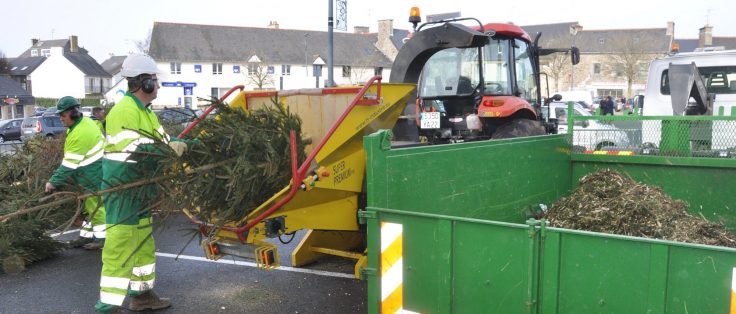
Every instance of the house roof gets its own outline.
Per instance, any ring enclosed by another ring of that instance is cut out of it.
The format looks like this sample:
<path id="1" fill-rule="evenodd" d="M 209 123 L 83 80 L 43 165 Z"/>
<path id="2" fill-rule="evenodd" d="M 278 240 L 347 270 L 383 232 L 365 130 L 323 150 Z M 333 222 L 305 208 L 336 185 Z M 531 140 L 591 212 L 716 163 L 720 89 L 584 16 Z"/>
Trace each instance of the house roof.
<path id="1" fill-rule="evenodd" d="M 149 53 L 157 61 L 245 62 L 254 54 L 267 63 L 301 64 L 313 62 L 317 56 L 327 57 L 327 32 L 315 31 L 225 26 L 186 24 L 155 22 L 152 32 Z M 375 47 L 377 37 L 376 33 L 362 34 L 334 32 L 334 65 L 365 65 L 390 67 L 392 62 Z"/>
<path id="2" fill-rule="evenodd" d="M 109 73 L 103 69 L 97 61 L 89 55 L 87 50 L 82 47 L 78 48 L 77 52 L 71 52 L 70 47 L 69 39 L 60 39 L 58 40 L 40 40 L 20 55 L 17 59 L 36 58 L 41 58 L 43 57 L 31 57 L 31 50 L 36 49 L 50 49 L 53 47 L 62 47 L 64 56 L 68 60 L 87 76 L 106 77 L 112 77 Z M 45 59 L 44 57 L 36 66 L 37 68 Z M 29 75 L 32 71 L 25 74 L 17 74 L 20 75 Z"/>
<path id="3" fill-rule="evenodd" d="M 108 73 L 112 75 L 116 74 L 121 71 L 122 64 L 125 59 L 128 56 L 111 56 L 101 64 L 102 68 Z"/>
<path id="4" fill-rule="evenodd" d="M 712 37 L 712 45 L 706 47 L 715 47 L 722 46 L 726 50 L 732 50 L 736 49 L 736 37 Z M 674 40 L 679 44 L 679 52 L 693 52 L 697 48 L 699 48 L 699 39 L 678 39 Z"/>
<path id="5" fill-rule="evenodd" d="M 613 53 L 628 49 L 633 49 L 640 52 L 647 53 L 666 53 L 670 51 L 671 45 L 671 36 L 666 34 L 666 28 L 654 28 L 650 29 L 627 29 L 582 31 L 576 40 L 576 46 L 580 48 L 582 53 Z"/>
<path id="6" fill-rule="evenodd" d="M 666 28 L 653 28 L 649 29 L 620 29 L 598 30 L 583 30 L 576 35 L 575 44 L 581 51 L 581 53 L 609 53 L 620 52 L 623 45 L 630 45 L 635 46 L 638 51 L 645 52 L 658 53 L 669 52 L 670 48 L 671 36 L 666 35 Z M 579 23 L 575 22 L 560 23 L 525 26 L 521 27 L 534 39 L 536 32 L 541 32 L 540 45 L 545 48 L 559 48 L 570 47 L 572 44 L 572 37 L 570 33 L 570 27 Z"/>
<path id="7" fill-rule="evenodd" d="M 404 43 L 403 39 L 409 36 L 410 33 L 409 30 L 397 29 L 393 29 L 393 34 L 391 37 L 391 39 L 394 45 L 397 49 L 401 49 L 401 48 L 404 44 Z"/>
<path id="8" fill-rule="evenodd" d="M 524 31 L 534 40 L 537 33 L 542 33 L 540 38 L 539 45 L 544 48 L 562 48 L 571 46 L 570 26 L 578 24 L 578 22 L 562 22 L 564 23 L 543 24 L 537 25 L 521 26 Z"/>
<path id="9" fill-rule="evenodd" d="M 0 97 L 7 96 L 32 96 L 29 92 L 22 88 L 21 85 L 14 80 L 9 77 L 5 76 L 0 76 Z"/>
<path id="10" fill-rule="evenodd" d="M 10 75 L 17 76 L 29 75 L 31 73 L 43 62 L 46 60 L 46 57 L 25 57 L 23 58 L 16 58 L 9 60 L 10 68 Z"/>
<path id="11" fill-rule="evenodd" d="M 40 40 L 30 47 L 20 55 L 17 57 L 20 58 L 32 57 L 31 50 L 36 49 L 49 49 L 53 47 L 66 47 L 67 43 L 68 43 L 68 39 L 57 39 L 55 40 Z M 39 51 L 39 55 L 41 55 Z"/>

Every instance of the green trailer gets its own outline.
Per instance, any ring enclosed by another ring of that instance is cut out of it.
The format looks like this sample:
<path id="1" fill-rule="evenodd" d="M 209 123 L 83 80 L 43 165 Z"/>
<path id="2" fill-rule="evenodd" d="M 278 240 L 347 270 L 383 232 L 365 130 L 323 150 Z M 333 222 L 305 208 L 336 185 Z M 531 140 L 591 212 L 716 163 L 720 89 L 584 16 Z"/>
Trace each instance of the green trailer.
<path id="1" fill-rule="evenodd" d="M 716 154 L 705 157 L 689 151 L 667 156 L 651 154 L 653 147 L 635 143 L 629 148 L 616 147 L 617 151 L 594 152 L 575 150 L 570 134 L 444 145 L 391 149 L 390 131 L 381 131 L 366 137 L 364 143 L 367 155 L 367 208 L 360 215 L 368 230 L 368 264 L 362 273 L 368 281 L 368 313 L 579 313 L 735 313 L 732 304 L 736 249 L 555 228 L 549 227 L 544 220 L 529 219 L 529 214 L 542 204 L 548 206 L 574 189 L 582 176 L 604 167 L 627 173 L 637 181 L 660 186 L 672 197 L 689 201 L 691 212 L 722 222 L 731 230 L 736 230 L 736 157 Z M 705 123 L 694 118 L 660 117 L 658 131 L 664 139 L 672 132 L 683 132 L 670 125 L 694 129 Z M 647 133 L 652 117 L 633 117 L 641 120 L 639 133 Z M 733 117 L 723 117 L 718 123 L 733 124 Z M 616 118 L 588 117 L 588 119 L 620 119 Z"/>

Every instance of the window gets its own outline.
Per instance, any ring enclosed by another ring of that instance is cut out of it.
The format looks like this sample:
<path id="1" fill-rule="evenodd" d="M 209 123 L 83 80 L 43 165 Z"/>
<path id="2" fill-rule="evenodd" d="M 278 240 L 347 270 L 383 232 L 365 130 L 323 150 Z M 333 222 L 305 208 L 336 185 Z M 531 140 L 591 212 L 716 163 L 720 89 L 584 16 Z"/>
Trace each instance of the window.
<path id="1" fill-rule="evenodd" d="M 27 66 L 23 66 L 21 69 L 21 71 L 25 70 L 29 67 Z"/>
<path id="2" fill-rule="evenodd" d="M 43 49 L 42 48 L 41 53 L 44 57 L 49 57 L 51 54 L 51 50 L 49 49 Z"/>
<path id="3" fill-rule="evenodd" d="M 282 76 L 287 76 L 291 74 L 291 69 L 290 65 L 282 64 L 281 67 L 281 72 Z"/>
<path id="4" fill-rule="evenodd" d="M 614 99 L 623 97 L 623 90 L 621 89 L 598 89 L 597 91 L 598 97 L 602 98 L 606 96 L 610 96 Z"/>
<path id="5" fill-rule="evenodd" d="M 351 67 L 349 66 L 343 66 L 342 69 L 342 77 L 344 77 L 349 78 L 351 74 Z"/>
<path id="6" fill-rule="evenodd" d="M 599 38 L 598 41 L 600 45 L 606 44 L 605 43 L 605 39 L 603 38 Z"/>
<path id="7" fill-rule="evenodd" d="M 258 70 L 259 64 L 257 63 L 248 63 L 248 75 L 255 75 L 259 72 Z"/>
<path id="8" fill-rule="evenodd" d="M 173 74 L 181 74 L 181 63 L 179 62 L 170 62 L 170 73 Z"/>
<path id="9" fill-rule="evenodd" d="M 470 95 L 480 83 L 480 74 L 478 70 L 478 48 L 468 48 L 464 49 L 454 48 L 449 48 L 440 51 L 433 55 L 425 64 L 422 70 L 419 83 L 419 92 L 422 97 L 455 96 L 456 95 Z M 491 77 L 489 72 L 486 78 L 495 82 L 496 78 Z M 488 64 L 486 70 L 493 66 Z M 504 80 L 509 76 L 506 74 L 503 77 Z M 498 46 L 493 46 L 496 51 Z"/>
<path id="10" fill-rule="evenodd" d="M 194 67 L 194 72 L 197 73 L 201 73 L 202 71 L 202 66 L 199 64 L 195 64 Z"/>
<path id="11" fill-rule="evenodd" d="M 599 63 L 594 63 L 593 66 L 593 73 L 596 74 L 600 74 L 601 72 L 601 64 Z"/>
<path id="12" fill-rule="evenodd" d="M 240 66 L 238 65 L 233 65 L 233 73 L 240 73 Z"/>
<path id="13" fill-rule="evenodd" d="M 215 75 L 221 75 L 222 73 L 222 63 L 213 63 L 212 66 L 212 74 Z"/>
<path id="14" fill-rule="evenodd" d="M 699 71 L 708 93 L 723 94 L 736 94 L 736 66 L 718 66 L 716 67 L 698 67 Z M 664 95 L 670 95 L 670 86 L 668 74 L 668 70 L 663 70 L 660 86 L 660 93 Z"/>
<path id="15" fill-rule="evenodd" d="M 532 64 L 532 60 L 530 57 L 530 52 L 527 43 L 521 40 L 515 39 L 514 48 L 515 65 L 517 85 L 517 91 L 522 98 L 526 100 L 531 104 L 539 104 L 537 97 L 537 89 L 536 80 L 534 74 L 534 68 Z"/>
<path id="16" fill-rule="evenodd" d="M 374 75 L 378 76 L 382 75 L 383 69 L 383 67 L 376 67 L 374 70 Z"/>
<path id="17" fill-rule="evenodd" d="M 267 74 L 274 74 L 275 72 L 275 67 L 273 66 L 268 66 L 267 69 Z"/>
<path id="18" fill-rule="evenodd" d="M 38 50 L 36 49 L 32 49 L 31 52 L 31 57 L 37 57 L 38 55 Z"/>

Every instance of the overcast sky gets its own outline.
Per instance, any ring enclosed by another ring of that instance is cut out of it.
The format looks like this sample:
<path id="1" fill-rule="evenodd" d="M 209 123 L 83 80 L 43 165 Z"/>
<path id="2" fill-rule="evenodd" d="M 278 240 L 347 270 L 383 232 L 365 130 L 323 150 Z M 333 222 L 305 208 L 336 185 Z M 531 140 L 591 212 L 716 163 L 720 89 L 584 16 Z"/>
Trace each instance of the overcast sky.
<path id="1" fill-rule="evenodd" d="M 241 1 L 209 0 L 205 1 L 187 0 L 135 0 L 121 1 L 99 0 L 2 0 L 2 30 L 0 34 L 0 50 L 8 57 L 16 57 L 30 46 L 30 38 L 60 39 L 75 35 L 79 36 L 79 42 L 101 63 L 111 54 L 126 54 L 134 49 L 134 42 L 145 38 L 155 21 L 201 24 L 264 27 L 273 19 L 285 29 L 326 30 L 328 1 L 302 0 Z M 736 36 L 736 0 L 700 0 L 696 1 L 628 0 L 607 1 L 591 0 L 522 0 L 500 1 L 458 0 L 447 1 L 427 0 L 348 0 L 348 31 L 352 31 L 353 26 L 369 26 L 372 33 L 377 30 L 376 20 L 393 19 L 395 28 L 409 29 L 408 14 L 412 6 L 420 6 L 422 15 L 460 11 L 463 16 L 472 16 L 484 22 L 512 22 L 522 25 L 577 21 L 586 29 L 643 28 L 665 27 L 667 21 L 675 21 L 675 38 L 697 38 L 699 28 L 708 22 L 714 27 L 714 36 Z"/>

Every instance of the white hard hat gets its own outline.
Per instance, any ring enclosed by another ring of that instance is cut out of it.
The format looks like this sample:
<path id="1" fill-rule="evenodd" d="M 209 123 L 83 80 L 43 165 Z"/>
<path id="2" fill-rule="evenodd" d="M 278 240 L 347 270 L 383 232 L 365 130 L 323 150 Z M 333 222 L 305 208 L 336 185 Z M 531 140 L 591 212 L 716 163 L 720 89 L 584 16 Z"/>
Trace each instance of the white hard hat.
<path id="1" fill-rule="evenodd" d="M 131 54 L 124 60 L 120 74 L 124 77 L 135 77 L 142 74 L 149 74 L 151 75 L 159 73 L 156 63 L 151 57 L 145 54 Z"/>

